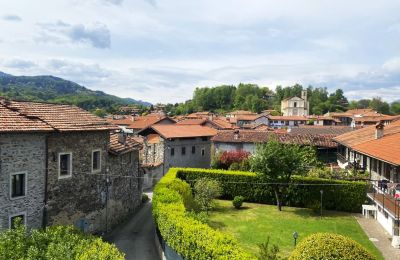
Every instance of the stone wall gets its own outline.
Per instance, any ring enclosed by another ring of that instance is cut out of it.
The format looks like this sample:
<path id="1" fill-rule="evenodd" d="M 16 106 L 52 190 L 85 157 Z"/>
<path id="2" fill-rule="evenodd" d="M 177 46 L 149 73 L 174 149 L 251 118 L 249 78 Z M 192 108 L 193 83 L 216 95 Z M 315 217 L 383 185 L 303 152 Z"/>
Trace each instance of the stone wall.
<path id="1" fill-rule="evenodd" d="M 22 213 L 26 214 L 26 223 L 29 228 L 40 228 L 42 225 L 42 220 L 43 209 L 46 161 L 45 156 L 46 147 L 44 134 L 0 134 L 0 231 L 9 228 L 9 217 L 13 215 Z M 26 196 L 19 198 L 10 199 L 10 175 L 19 172 L 27 172 L 27 185 Z"/>
<path id="2" fill-rule="evenodd" d="M 146 139 L 144 140 L 143 151 L 143 164 L 146 165 L 157 165 L 164 162 L 164 141 L 161 137 L 159 143 L 149 143 Z"/>
<path id="3" fill-rule="evenodd" d="M 125 217 L 125 213 L 130 210 L 141 197 L 141 187 L 136 180 L 124 176 L 137 175 L 138 153 L 131 153 L 131 159 L 127 155 L 117 156 L 108 154 L 109 135 L 108 131 L 95 132 L 57 133 L 49 135 L 48 146 L 48 196 L 47 219 L 49 225 L 62 224 L 74 224 L 91 233 L 100 233 L 108 231 L 110 227 Z M 72 152 L 72 177 L 59 178 L 58 165 L 58 154 L 65 152 Z M 101 150 L 101 168 L 99 172 L 92 173 L 91 169 L 92 155 L 93 150 Z M 131 207 L 125 208 L 129 200 L 135 201 Z"/>

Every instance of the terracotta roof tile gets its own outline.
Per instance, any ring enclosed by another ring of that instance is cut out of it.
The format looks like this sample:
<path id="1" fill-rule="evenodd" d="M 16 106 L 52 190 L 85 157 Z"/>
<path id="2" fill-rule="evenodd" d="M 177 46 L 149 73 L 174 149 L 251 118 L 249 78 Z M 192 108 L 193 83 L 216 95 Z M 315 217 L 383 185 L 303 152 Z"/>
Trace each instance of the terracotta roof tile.
<path id="1" fill-rule="evenodd" d="M 41 125 L 41 129 L 48 128 L 52 128 L 52 130 L 63 131 L 74 131 L 111 130 L 117 128 L 108 123 L 103 119 L 75 106 L 45 103 L 18 101 L 10 101 L 6 103 L 3 102 L 3 108 L 13 111 L 19 115 L 19 116 L 31 119 L 30 123 L 26 123 L 21 129 L 33 127 L 28 125 L 34 120 L 36 125 Z M 40 120 L 42 123 L 38 123 Z M 43 126 L 47 124 L 47 127 Z"/>
<path id="2" fill-rule="evenodd" d="M 287 130 L 292 134 L 306 134 L 315 135 L 328 134 L 336 136 L 349 132 L 354 130 L 354 129 L 348 126 L 299 126 L 301 127 L 292 128 Z"/>
<path id="3" fill-rule="evenodd" d="M 122 154 L 133 151 L 134 150 L 140 150 L 141 148 L 141 144 L 137 142 L 134 138 L 128 135 L 125 136 L 126 140 L 124 144 L 119 142 L 119 133 L 111 133 L 110 135 L 109 152 L 115 154 Z"/>
<path id="4" fill-rule="evenodd" d="M 148 114 L 150 115 L 142 116 L 126 116 L 125 118 L 121 119 L 108 119 L 108 122 L 112 123 L 112 124 L 125 126 L 129 129 L 133 129 L 140 130 L 146 128 L 150 126 L 166 119 L 167 120 L 171 120 L 169 121 L 174 122 L 172 119 L 165 116 L 162 116 L 158 114 Z"/>
<path id="5" fill-rule="evenodd" d="M 217 134 L 217 130 L 214 129 L 206 126 L 192 125 L 181 125 L 175 124 L 173 125 L 154 125 L 148 128 L 149 129 L 153 129 L 153 130 L 164 138 L 183 138 L 204 137 L 208 137 L 213 136 Z M 147 129 L 140 131 L 143 132 L 147 130 Z"/>

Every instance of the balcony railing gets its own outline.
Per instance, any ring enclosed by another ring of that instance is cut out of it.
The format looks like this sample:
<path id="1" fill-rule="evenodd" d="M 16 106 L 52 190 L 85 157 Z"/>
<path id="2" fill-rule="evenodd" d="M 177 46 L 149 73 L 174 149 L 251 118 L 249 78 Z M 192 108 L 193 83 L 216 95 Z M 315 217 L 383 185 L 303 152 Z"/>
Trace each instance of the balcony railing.
<path id="1" fill-rule="evenodd" d="M 383 189 L 374 184 L 371 188 L 371 189 L 367 194 L 367 196 L 380 206 L 382 207 L 384 211 L 385 211 L 391 215 L 396 219 L 394 220 L 400 220 L 400 200 L 396 199 L 390 194 L 388 193 L 388 189 Z"/>

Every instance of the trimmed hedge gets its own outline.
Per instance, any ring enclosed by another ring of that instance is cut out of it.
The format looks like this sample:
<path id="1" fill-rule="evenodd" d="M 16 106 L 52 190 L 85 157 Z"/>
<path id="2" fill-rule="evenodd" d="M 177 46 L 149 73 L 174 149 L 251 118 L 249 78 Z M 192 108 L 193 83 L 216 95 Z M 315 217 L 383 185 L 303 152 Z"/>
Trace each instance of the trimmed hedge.
<path id="1" fill-rule="evenodd" d="M 366 191 L 369 184 L 362 182 L 323 179 L 297 176 L 293 176 L 291 182 L 288 186 L 284 198 L 285 205 L 295 207 L 312 207 L 320 204 L 320 190 L 323 190 L 323 209 L 352 212 L 360 212 L 362 205 L 366 199 Z M 223 193 L 222 198 L 231 200 L 236 196 L 242 195 L 246 201 L 267 204 L 276 204 L 276 201 L 272 184 L 263 184 L 263 181 L 258 177 L 256 173 L 249 172 L 218 170 L 180 168 L 174 170 L 179 178 L 186 181 L 190 184 L 193 185 L 197 179 L 206 177 L 214 179 L 219 181 L 223 189 Z"/>
<path id="2" fill-rule="evenodd" d="M 187 193 L 187 189 L 176 181 L 176 173 L 182 169 L 171 168 L 155 187 L 153 195 L 153 215 L 158 228 L 163 239 L 179 254 L 186 259 L 253 259 L 255 258 L 244 251 L 239 245 L 236 239 L 229 235 L 215 230 L 190 216 L 186 211 L 182 194 Z"/>
<path id="3" fill-rule="evenodd" d="M 289 258 L 289 260 L 317 259 L 332 260 L 336 259 L 361 260 L 372 260 L 377 259 L 357 242 L 347 237 L 341 235 L 329 233 L 317 233 L 307 237 L 298 244 L 296 248 L 292 253 Z"/>

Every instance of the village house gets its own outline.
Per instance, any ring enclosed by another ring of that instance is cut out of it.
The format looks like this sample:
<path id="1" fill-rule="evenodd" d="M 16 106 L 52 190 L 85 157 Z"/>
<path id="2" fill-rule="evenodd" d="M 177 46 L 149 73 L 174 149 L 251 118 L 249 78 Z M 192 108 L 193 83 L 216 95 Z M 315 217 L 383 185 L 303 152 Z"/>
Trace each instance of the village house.
<path id="1" fill-rule="evenodd" d="M 298 127 L 304 125 L 306 125 L 309 120 L 308 117 L 304 116 L 269 116 L 269 125 L 270 127 L 275 129 L 284 128 L 289 128 Z"/>
<path id="2" fill-rule="evenodd" d="M 176 123 L 179 125 L 197 125 L 206 126 L 219 130 L 231 130 L 235 128 L 231 123 L 224 118 L 219 117 L 215 117 L 211 119 L 205 118 L 192 118 L 184 119 Z"/>
<path id="3" fill-rule="evenodd" d="M 287 98 L 281 101 L 281 111 L 283 114 L 283 116 L 308 116 L 309 114 L 309 102 L 307 99 L 307 90 L 302 90 L 301 93 L 301 97 L 295 97 Z"/>
<path id="4" fill-rule="evenodd" d="M 130 115 L 124 116 L 117 116 L 107 119 L 108 122 L 118 126 L 126 132 L 135 134 L 139 132 L 139 131 L 148 127 L 155 124 L 175 124 L 176 122 L 172 119 L 158 113 L 150 114 L 143 116 L 134 116 Z"/>
<path id="5" fill-rule="evenodd" d="M 138 152 L 140 145 L 135 141 L 122 133 L 113 133 L 116 127 L 82 109 L 73 106 L 30 102 L 8 101 L 2 100 L 1 117 L 9 118 L 0 124 L 2 131 L 9 131 L 14 122 L 24 122 L 22 126 L 15 127 L 14 132 L 18 140 L 13 142 L 11 138 L 4 142 L 2 133 L 1 137 L 0 178 L 4 188 L 0 193 L 2 211 L 0 215 L 4 229 L 6 219 L 10 224 L 15 216 L 23 216 L 24 222 L 30 227 L 64 224 L 73 224 L 88 232 L 99 233 L 108 231 L 111 227 L 121 221 L 139 205 L 141 200 L 141 183 L 139 168 Z M 9 114 L 13 113 L 14 118 L 10 118 Z M 16 162 L 10 164 L 11 159 Z"/>
<path id="6" fill-rule="evenodd" d="M 369 207 L 364 213 L 367 215 L 373 215 L 386 231 L 393 236 L 393 240 L 399 242 L 400 210 L 399 204 L 400 192 L 400 121 L 396 121 L 386 126 L 381 122 L 373 126 L 362 128 L 339 136 L 333 139 L 338 143 L 338 152 L 337 157 L 339 165 L 343 168 L 366 171 L 370 174 L 370 178 L 373 188 L 368 194 L 373 208 Z"/>
<path id="7" fill-rule="evenodd" d="M 255 115 L 241 115 L 236 117 L 236 125 L 239 127 L 246 127 L 246 125 L 258 125 L 262 124 L 267 125 L 269 124 L 269 116 L 265 114 L 257 114 Z"/>
<path id="8" fill-rule="evenodd" d="M 213 151 L 217 153 L 227 151 L 245 151 L 251 153 L 255 152 L 258 144 L 267 142 L 274 139 L 284 143 L 290 143 L 294 144 L 312 146 L 316 148 L 318 157 L 326 163 L 332 163 L 336 158 L 335 156 L 337 144 L 332 139 L 334 135 L 326 134 L 318 134 L 300 133 L 296 134 L 279 132 L 250 130 L 234 130 L 232 131 L 219 131 L 212 139 L 213 147 Z"/>
<path id="9" fill-rule="evenodd" d="M 211 137 L 217 133 L 217 130 L 206 126 L 194 125 L 182 125 L 176 124 L 174 125 L 153 125 L 139 132 L 140 135 L 144 136 L 144 164 L 152 163 L 153 164 L 163 163 L 163 172 L 165 172 L 171 167 L 186 167 L 209 168 L 211 160 Z"/>
<path id="10" fill-rule="evenodd" d="M 329 112 L 324 116 L 330 117 L 337 120 L 337 124 L 351 126 L 355 127 L 356 126 L 362 126 L 375 125 L 376 123 L 383 122 L 385 125 L 399 118 L 399 116 L 392 116 L 379 113 L 372 109 L 352 109 L 345 112 Z"/>

